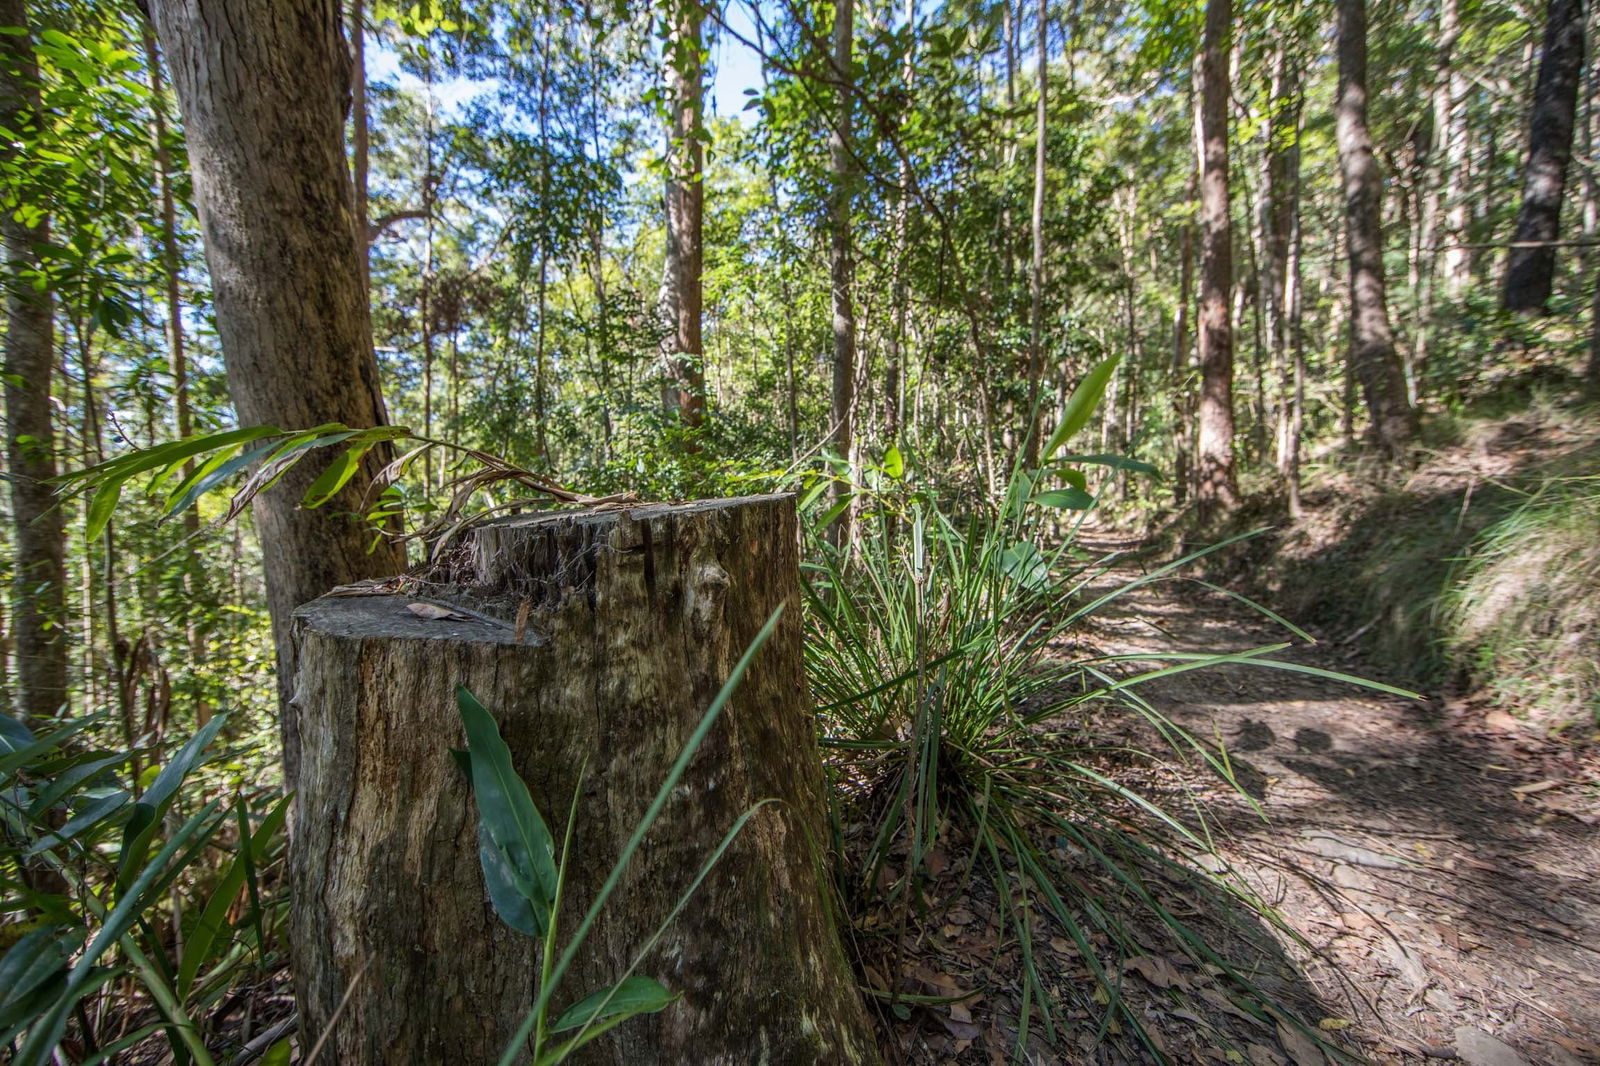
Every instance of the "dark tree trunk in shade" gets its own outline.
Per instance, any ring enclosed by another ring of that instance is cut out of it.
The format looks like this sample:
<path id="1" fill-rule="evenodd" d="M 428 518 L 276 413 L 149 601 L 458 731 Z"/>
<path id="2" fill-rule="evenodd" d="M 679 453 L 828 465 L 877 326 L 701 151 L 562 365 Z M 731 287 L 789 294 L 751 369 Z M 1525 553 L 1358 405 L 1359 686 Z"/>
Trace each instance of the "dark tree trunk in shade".
<path id="1" fill-rule="evenodd" d="M 703 217 L 704 203 L 703 166 L 703 66 L 701 59 L 704 12 L 697 0 L 675 0 L 674 28 L 666 43 L 666 68 L 671 110 L 667 152 L 666 241 L 659 311 L 665 330 L 661 352 L 665 373 L 662 396 L 665 410 L 690 429 L 703 425 L 705 408 L 702 322 L 703 300 Z"/>
<path id="2" fill-rule="evenodd" d="M 1200 202 L 1201 241 L 1198 332 L 1201 384 L 1198 409 L 1197 504 L 1204 522 L 1238 504 L 1234 464 L 1233 359 L 1234 349 L 1230 307 L 1232 292 L 1232 231 L 1230 213 L 1228 120 L 1230 96 L 1229 52 L 1232 33 L 1231 0 L 1207 0 L 1200 68 L 1201 87 L 1197 144 L 1201 155 Z"/>
<path id="3" fill-rule="evenodd" d="M 366 428 L 385 423 L 342 127 L 351 79 L 339 0 L 152 0 L 150 7 L 181 110 L 231 398 L 242 424 L 305 428 L 331 422 Z M 326 461 L 304 461 L 258 499 L 256 511 L 283 696 L 293 673 L 289 626 L 294 607 L 338 585 L 399 571 L 404 553 L 386 543 L 371 551 L 371 529 L 349 514 L 360 509 L 369 477 L 357 477 L 341 495 L 321 509 L 300 509 L 299 502 Z M 387 450 L 377 449 L 366 458 L 369 475 L 387 459 Z"/>
<path id="4" fill-rule="evenodd" d="M 17 675 L 17 711 L 25 720 L 54 717 L 66 701 L 68 648 L 63 617 L 64 557 L 63 518 L 50 479 L 58 474 L 51 397 L 54 357 L 53 302 L 50 289 L 37 290 L 27 283 L 6 285 L 4 355 L 6 424 L 6 463 L 14 526 L 15 569 L 11 617 Z M 0 156 L 9 167 L 26 166 L 21 156 L 43 120 L 32 34 L 0 35 L 0 125 L 11 132 L 0 146 Z M 26 277 L 40 268 L 37 247 L 50 239 L 48 214 L 26 224 L 8 210 L 0 213 L 0 231 L 8 275 Z M 30 29 L 29 14 L 22 0 L 0 0 L 0 26 Z"/>
<path id="5" fill-rule="evenodd" d="M 309 604 L 295 616 L 300 668 L 294 711 L 303 738 L 290 873 L 296 900 L 290 938 L 303 1029 L 318 1034 L 333 1023 L 327 1061 L 353 1066 L 408 1062 L 493 1063 L 533 1001 L 538 965 L 535 941 L 505 927 L 486 900 L 469 782 L 449 752 L 464 745 L 452 690 L 463 684 L 496 716 L 518 771 L 559 840 L 585 763 L 562 926 L 574 929 L 689 735 L 762 625 L 780 604 L 786 614 L 734 694 L 607 906 L 555 998 L 557 1009 L 616 980 L 739 816 L 764 797 L 781 800 L 757 813 L 639 969 L 683 997 L 663 1013 L 626 1021 L 579 1061 L 622 1064 L 871 1063 L 880 1060 L 827 906 L 821 771 L 802 658 L 797 526 L 793 498 L 786 495 L 515 518 L 477 528 L 435 576 L 434 596 L 480 615 L 460 621 L 425 621 L 406 609 L 407 597 L 328 597 Z"/>
<path id="6" fill-rule="evenodd" d="M 1402 367 L 1395 347 L 1386 297 L 1381 224 L 1382 180 L 1367 120 L 1367 26 L 1365 0 L 1338 0 L 1338 95 L 1336 103 L 1336 132 L 1343 183 L 1350 290 L 1350 366 L 1359 381 L 1369 413 L 1371 442 L 1387 455 L 1396 456 L 1417 436 L 1416 414 L 1408 401 Z"/>
<path id="7" fill-rule="evenodd" d="M 1544 312 L 1553 288 L 1557 249 L 1547 243 L 1560 239 L 1559 223 L 1567 173 L 1571 158 L 1578 91 L 1583 71 L 1585 17 L 1583 0 L 1549 0 L 1541 55 L 1530 124 L 1528 157 L 1525 165 L 1523 199 L 1509 253 L 1502 300 L 1507 311 Z"/>

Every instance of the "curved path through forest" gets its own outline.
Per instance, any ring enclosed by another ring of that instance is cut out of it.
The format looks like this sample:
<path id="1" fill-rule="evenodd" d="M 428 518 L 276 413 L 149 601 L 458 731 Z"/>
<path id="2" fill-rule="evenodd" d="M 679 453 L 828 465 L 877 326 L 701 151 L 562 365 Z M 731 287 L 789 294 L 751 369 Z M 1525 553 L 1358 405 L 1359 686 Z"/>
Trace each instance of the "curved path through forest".
<path id="1" fill-rule="evenodd" d="M 1220 738 L 1241 783 L 1259 800 L 1267 821 L 1221 782 L 1191 781 L 1214 799 L 1226 857 L 1311 948 L 1284 943 L 1283 951 L 1297 966 L 1296 982 L 1337 1040 L 1378 1063 L 1453 1059 L 1481 1066 L 1600 1063 L 1600 783 L 1593 756 L 1524 733 L 1509 716 L 1462 701 L 1420 704 L 1301 674 L 1232 666 L 1162 678 L 1140 691 L 1200 738 Z M 1088 640 L 1104 652 L 1231 652 L 1294 638 L 1237 601 L 1194 582 L 1170 581 L 1139 588 L 1097 617 Z M 1344 634 L 1318 632 L 1314 619 L 1297 618 L 1320 642 L 1285 654 L 1311 664 L 1367 676 Z M 1133 546 L 1101 534 L 1088 545 L 1101 551 Z M 1304 1066 L 1303 1059 L 1287 1041 L 1272 1056 Z M 1107 579 L 1135 577 L 1139 566 L 1130 563 Z"/>

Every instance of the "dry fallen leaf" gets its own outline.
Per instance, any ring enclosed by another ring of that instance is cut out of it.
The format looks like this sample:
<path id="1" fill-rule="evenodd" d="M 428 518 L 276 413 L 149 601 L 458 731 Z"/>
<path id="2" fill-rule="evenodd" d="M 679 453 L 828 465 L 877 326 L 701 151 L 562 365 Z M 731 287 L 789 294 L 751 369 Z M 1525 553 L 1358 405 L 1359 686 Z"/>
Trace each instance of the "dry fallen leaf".
<path id="1" fill-rule="evenodd" d="M 1287 1025 L 1280 1021 L 1277 1025 L 1277 1034 L 1281 1045 L 1296 1066 L 1326 1066 L 1326 1059 L 1323 1053 L 1311 1039 L 1297 1028 Z"/>
<path id="2" fill-rule="evenodd" d="M 1563 781 L 1547 779 L 1534 783 L 1513 787 L 1510 791 L 1519 795 L 1528 795 L 1559 787 Z"/>
<path id="3" fill-rule="evenodd" d="M 414 602 L 407 605 L 409 610 L 420 617 L 430 620 L 455 620 L 464 621 L 468 620 L 467 616 L 443 607 L 431 603 L 419 602 Z"/>
<path id="4" fill-rule="evenodd" d="M 1139 956 L 1126 960 L 1123 965 L 1125 971 L 1133 970 L 1155 987 L 1165 989 L 1175 987 L 1188 990 L 1189 984 L 1172 963 L 1165 958 L 1150 956 Z"/>
<path id="5" fill-rule="evenodd" d="M 1318 1021 L 1318 1028 L 1324 1031 L 1339 1031 L 1347 1028 L 1353 1023 L 1348 1019 L 1333 1017 L 1324 1017 Z"/>

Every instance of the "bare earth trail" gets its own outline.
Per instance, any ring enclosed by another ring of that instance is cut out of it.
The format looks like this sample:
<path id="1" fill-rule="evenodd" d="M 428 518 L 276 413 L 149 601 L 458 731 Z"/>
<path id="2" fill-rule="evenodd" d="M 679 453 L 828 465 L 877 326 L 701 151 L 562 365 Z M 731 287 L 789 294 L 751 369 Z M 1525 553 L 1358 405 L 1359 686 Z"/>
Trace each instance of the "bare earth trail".
<path id="1" fill-rule="evenodd" d="M 1479 1066 L 1600 1063 L 1600 783 L 1593 755 L 1523 734 L 1506 715 L 1459 704 L 1425 705 L 1297 673 L 1229 665 L 1160 679 L 1139 691 L 1196 736 L 1221 742 L 1241 784 L 1259 800 L 1266 821 L 1223 782 L 1194 769 L 1190 783 L 1214 799 L 1222 853 L 1311 949 L 1283 941 L 1301 989 L 1309 989 L 1334 1041 L 1375 1062 L 1416 1062 L 1453 1058 Z M 1222 652 L 1297 639 L 1235 600 L 1193 582 L 1167 581 L 1136 589 L 1101 614 L 1086 638 L 1103 653 Z M 1339 634 L 1318 633 L 1314 620 L 1297 618 L 1321 643 L 1282 654 L 1299 662 L 1380 679 L 1351 657 Z M 1132 547 L 1101 534 L 1088 545 L 1100 551 Z M 1134 561 L 1106 578 L 1126 580 L 1141 572 Z"/>

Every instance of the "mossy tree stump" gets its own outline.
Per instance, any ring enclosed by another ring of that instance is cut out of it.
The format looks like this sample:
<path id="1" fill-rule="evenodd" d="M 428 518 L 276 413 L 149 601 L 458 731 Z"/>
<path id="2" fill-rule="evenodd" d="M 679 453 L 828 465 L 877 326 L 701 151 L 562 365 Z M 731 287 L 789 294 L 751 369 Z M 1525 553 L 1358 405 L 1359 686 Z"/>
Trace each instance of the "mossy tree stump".
<path id="1" fill-rule="evenodd" d="M 482 878 L 471 784 L 449 749 L 465 746 L 452 692 L 463 684 L 494 713 L 517 766 L 558 840 L 581 775 L 581 793 L 560 933 L 572 932 L 689 736 L 753 637 L 779 604 L 787 609 L 642 846 L 556 997 L 557 1009 L 617 979 L 737 818 L 761 799 L 779 799 L 756 814 L 640 969 L 682 997 L 662 1013 L 629 1020 L 584 1054 L 584 1061 L 608 1063 L 861 1063 L 880 1059 L 827 905 L 820 765 L 802 663 L 796 519 L 792 497 L 776 496 L 514 517 L 484 525 L 467 535 L 431 585 L 410 596 L 325 596 L 297 612 L 296 749 L 286 753 L 296 797 L 290 871 L 295 899 L 289 930 L 303 1035 L 312 1040 L 332 1026 L 322 1060 L 344 1064 L 494 1063 L 533 1001 L 537 970 L 536 943 L 506 927 L 492 910 Z M 421 598 L 460 608 L 465 618 L 420 618 L 407 605 Z"/>

